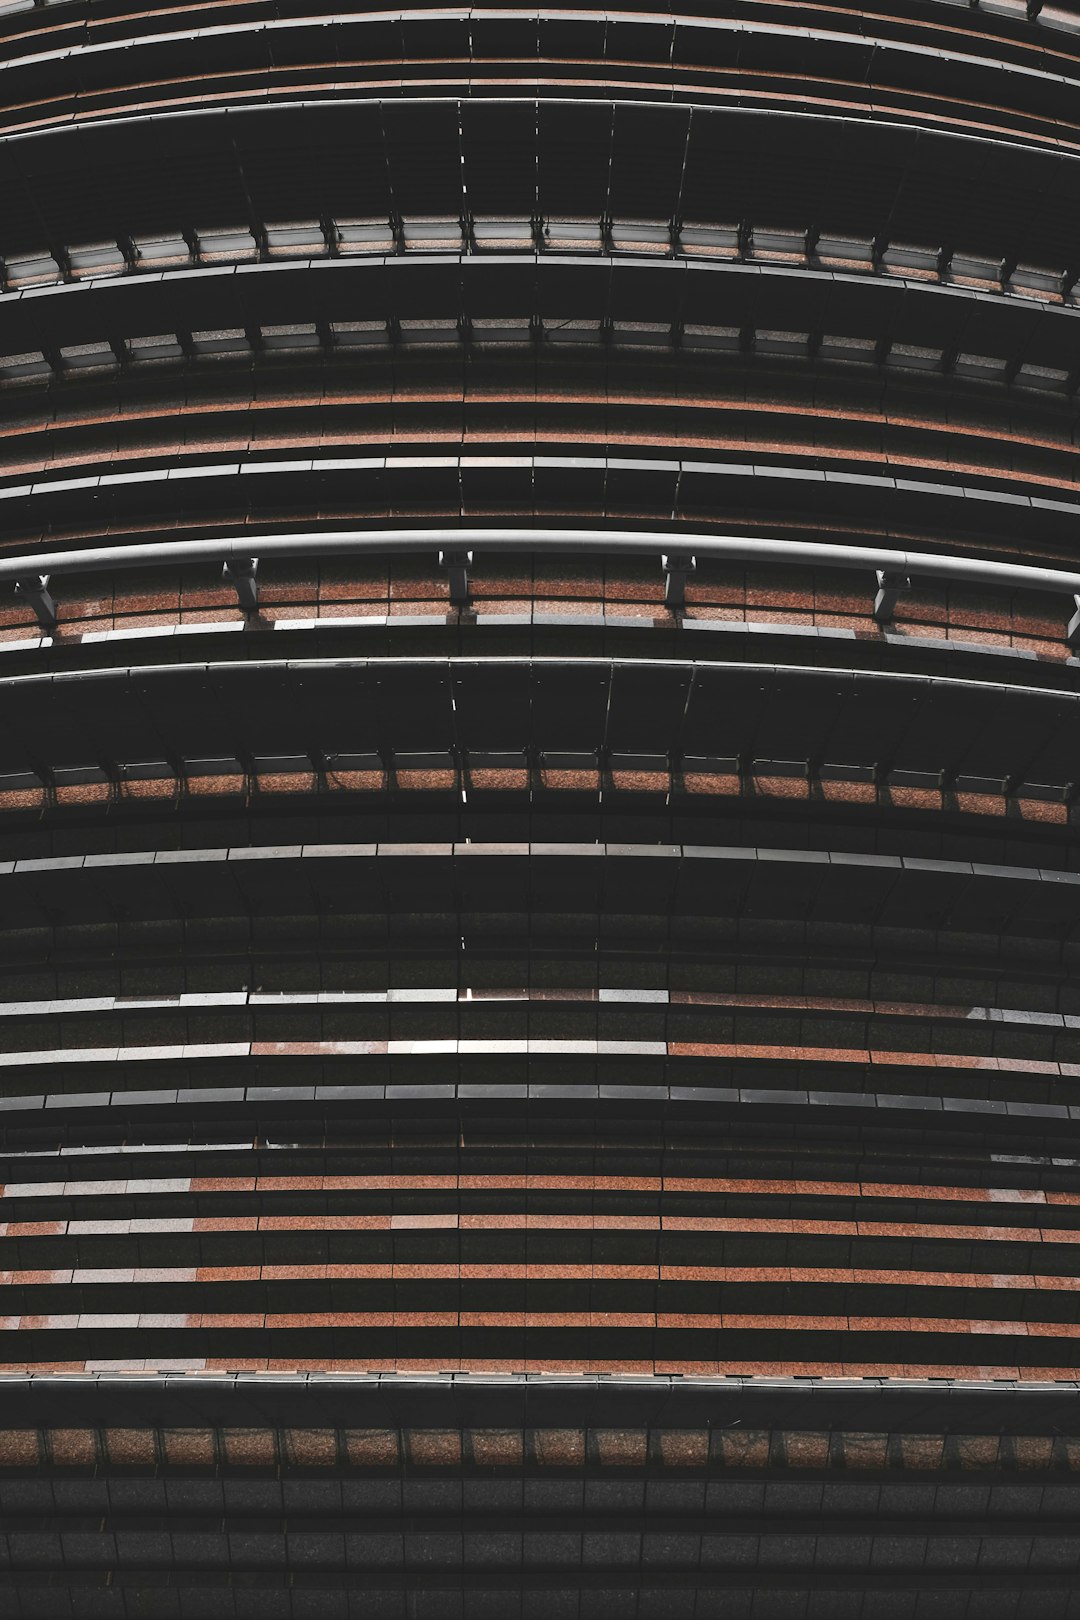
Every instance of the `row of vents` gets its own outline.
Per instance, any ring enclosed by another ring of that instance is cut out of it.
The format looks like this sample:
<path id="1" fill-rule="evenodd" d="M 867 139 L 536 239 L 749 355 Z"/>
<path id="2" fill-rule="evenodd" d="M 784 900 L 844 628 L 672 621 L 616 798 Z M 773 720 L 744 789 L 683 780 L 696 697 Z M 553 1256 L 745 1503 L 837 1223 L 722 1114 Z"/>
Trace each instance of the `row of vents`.
<path id="1" fill-rule="evenodd" d="M 355 255 L 382 256 L 411 252 L 532 251 L 539 247 L 578 253 L 625 252 L 669 257 L 672 253 L 730 262 L 767 262 L 894 275 L 1054 301 L 1080 302 L 1080 277 L 894 243 L 879 249 L 872 242 L 779 230 L 750 230 L 734 226 L 672 226 L 653 222 L 609 222 L 441 219 L 399 222 L 368 221 L 326 228 L 314 223 L 267 227 L 258 240 L 250 230 L 225 230 L 128 242 L 126 254 L 116 243 L 70 249 L 62 265 L 52 256 L 5 260 L 0 267 L 8 291 L 126 274 L 260 261 Z M 673 329 L 668 323 L 508 319 L 470 320 L 451 319 L 337 322 L 322 331 L 313 323 L 149 335 L 0 357 L 0 379 L 19 381 L 134 362 L 251 355 L 254 346 L 266 351 L 346 348 L 391 342 L 524 341 L 540 336 L 557 341 L 594 341 L 599 335 L 628 344 L 669 344 Z M 893 365 L 1050 390 L 1071 390 L 1079 380 L 1067 371 L 1009 360 L 843 336 L 688 325 L 677 335 L 692 346 Z"/>
<path id="2" fill-rule="evenodd" d="M 795 264 L 836 271 L 889 274 L 1054 301 L 1080 302 L 1080 265 L 1064 271 L 1005 262 L 974 253 L 802 230 L 755 227 L 744 224 L 673 224 L 665 221 L 534 218 L 444 219 L 309 221 L 175 233 L 90 244 L 0 259 L 0 280 L 5 291 L 120 275 L 262 261 L 355 256 L 390 256 L 405 252 L 564 251 L 590 254 L 612 252 Z"/>
<path id="3" fill-rule="evenodd" d="M 686 349 L 887 366 L 912 372 L 946 374 L 977 382 L 1006 383 L 1026 388 L 1071 393 L 1080 385 L 1080 373 L 1012 359 L 826 333 L 636 321 L 569 320 L 565 318 L 461 318 L 449 314 L 443 319 L 400 319 L 328 323 L 324 328 L 314 322 L 152 334 L 0 356 L 0 382 L 15 384 L 80 374 L 91 375 L 135 364 L 249 360 L 255 355 L 346 353 L 395 345 L 422 346 L 468 342 L 496 344 L 609 344 L 639 348 L 669 347 L 676 342 Z"/>
<path id="4" fill-rule="evenodd" d="M 1051 802 L 1072 802 L 1077 784 L 1041 783 L 936 770 L 890 769 L 868 764 L 831 764 L 799 760 L 587 751 L 469 750 L 463 755 L 467 769 L 522 772 L 533 769 L 587 774 L 628 772 L 667 777 L 670 773 L 744 779 L 792 779 L 879 784 L 892 788 L 1027 798 Z M 330 778 L 354 774 L 382 776 L 386 771 L 458 774 L 459 756 L 451 750 L 412 752 L 393 751 L 385 755 L 375 752 L 322 755 L 235 756 L 109 765 L 83 765 L 0 774 L 0 794 L 48 788 L 60 790 L 84 786 L 203 778 L 324 774 Z"/>

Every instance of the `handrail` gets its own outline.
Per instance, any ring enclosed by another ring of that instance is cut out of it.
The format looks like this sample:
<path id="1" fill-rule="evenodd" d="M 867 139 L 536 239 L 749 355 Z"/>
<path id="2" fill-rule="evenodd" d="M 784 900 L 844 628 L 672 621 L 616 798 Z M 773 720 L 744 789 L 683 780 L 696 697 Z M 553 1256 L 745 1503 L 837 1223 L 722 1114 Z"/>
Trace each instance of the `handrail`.
<path id="1" fill-rule="evenodd" d="M 1080 573 L 1037 566 L 865 546 L 766 538 L 718 536 L 689 532 L 503 526 L 370 529 L 202 539 L 40 552 L 0 557 L 0 580 L 20 581 L 39 575 L 59 575 L 209 563 L 247 563 L 254 559 L 337 556 L 362 556 L 441 551 L 451 555 L 469 551 L 582 554 L 649 554 L 675 561 L 696 557 L 728 562 L 883 572 L 892 575 L 943 579 L 959 583 L 1073 595 L 1080 594 Z"/>

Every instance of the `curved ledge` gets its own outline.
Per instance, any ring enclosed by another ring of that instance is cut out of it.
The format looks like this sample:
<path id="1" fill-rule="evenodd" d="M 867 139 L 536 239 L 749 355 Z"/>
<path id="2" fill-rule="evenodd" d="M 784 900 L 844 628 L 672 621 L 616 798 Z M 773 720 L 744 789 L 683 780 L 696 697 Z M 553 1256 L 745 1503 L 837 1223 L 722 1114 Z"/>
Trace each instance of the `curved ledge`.
<path id="1" fill-rule="evenodd" d="M 165 880 L 174 874 L 181 885 L 200 873 L 219 894 L 221 877 L 226 870 L 239 881 L 262 868 L 271 881 L 285 883 L 285 874 L 272 869 L 291 862 L 311 867 L 360 862 L 374 870 L 376 862 L 391 889 L 397 880 L 394 863 L 439 861 L 466 873 L 490 862 L 508 884 L 526 872 L 510 873 L 507 863 L 595 863 L 599 876 L 608 863 L 629 863 L 643 868 L 701 866 L 701 881 L 709 870 L 745 866 L 751 871 L 775 868 L 788 874 L 794 884 L 799 873 L 821 877 L 828 872 L 857 880 L 863 891 L 862 903 L 876 910 L 893 884 L 912 877 L 943 910 L 955 903 L 960 887 L 983 884 L 1016 884 L 1045 894 L 1031 897 L 1047 908 L 1055 898 L 1064 909 L 1075 903 L 1070 891 L 1080 889 L 1080 871 L 909 856 L 806 849 L 730 847 L 707 845 L 548 842 L 542 843 L 345 843 L 158 850 L 35 858 L 0 861 L 0 882 L 46 882 L 57 878 L 67 891 L 78 875 L 89 881 L 124 872 L 145 885 L 150 873 Z M 646 909 L 656 897 L 640 872 Z M 868 893 L 872 874 L 880 881 L 872 899 Z M 564 865 L 565 877 L 578 881 Z"/>
<path id="2" fill-rule="evenodd" d="M 214 864 L 306 860 L 365 860 L 394 858 L 478 861 L 487 858 L 502 862 L 509 858 L 576 860 L 635 859 L 673 861 L 717 861 L 878 870 L 894 874 L 904 872 L 956 877 L 1059 884 L 1080 887 L 1080 872 L 895 855 L 881 855 L 807 849 L 739 848 L 703 845 L 550 842 L 546 843 L 387 843 L 238 846 L 232 848 L 148 851 L 24 859 L 0 862 L 0 877 L 43 875 L 53 872 L 97 871 L 109 868 L 200 866 Z"/>
<path id="3" fill-rule="evenodd" d="M 334 1428 L 346 1399 L 357 1428 L 377 1431 L 384 1425 L 463 1429 L 496 1421 L 509 1426 L 556 1428 L 569 1424 L 642 1425 L 680 1429 L 704 1424 L 721 1432 L 744 1425 L 749 1408 L 763 1422 L 779 1422 L 814 1433 L 824 1424 L 842 1422 L 855 1432 L 924 1436 L 929 1428 L 959 1434 L 1072 1434 L 1079 1383 L 952 1378 L 822 1377 L 728 1375 L 718 1380 L 696 1373 L 607 1376 L 504 1372 L 496 1380 L 431 1370 L 418 1379 L 378 1371 L 343 1373 L 296 1371 L 269 1386 L 263 1376 L 217 1369 L 194 1376 L 181 1371 L 121 1380 L 106 1372 L 61 1377 L 35 1373 L 0 1375 L 0 1415 L 5 1427 L 89 1425 L 104 1438 L 119 1400 L 132 1403 L 120 1409 L 140 1424 L 203 1426 L 228 1419 L 242 1425 L 300 1421 Z M 1061 1456 L 1075 1470 L 1075 1448 Z"/>
<path id="4" fill-rule="evenodd" d="M 258 634 L 309 638 L 311 661 L 321 663 L 360 638 L 380 654 L 392 655 L 398 632 L 430 638 L 452 628 L 460 637 L 480 635 L 476 654 L 483 657 L 488 635 L 527 634 L 541 657 L 549 638 L 558 646 L 563 632 L 618 636 L 619 655 L 632 653 L 624 638 L 630 637 L 647 658 L 650 637 L 657 638 L 663 654 L 689 646 L 702 663 L 726 662 L 731 653 L 750 653 L 750 663 L 761 649 L 761 636 L 781 639 L 785 655 L 806 654 L 806 662 L 792 666 L 813 671 L 818 654 L 835 660 L 838 642 L 850 649 L 859 638 L 855 629 L 756 620 L 751 609 L 743 619 L 718 619 L 671 613 L 644 617 L 585 606 L 580 611 L 552 612 L 539 605 L 524 612 L 463 614 L 458 611 L 269 618 L 260 614 Z M 1027 646 L 979 641 L 976 626 L 940 635 L 932 625 L 927 632 L 885 629 L 872 636 L 872 645 L 887 652 L 889 662 L 867 667 L 868 672 L 904 675 L 909 664 L 921 679 L 928 663 L 965 670 L 964 677 L 978 686 L 1000 682 L 1004 671 L 1030 680 L 1034 668 L 1049 676 L 1067 676 L 1080 662 L 1075 656 L 1046 658 Z M 11 639 L 0 640 L 0 656 L 15 666 L 39 664 L 61 646 L 66 650 L 104 648 L 114 654 L 122 648 L 132 657 L 131 672 L 155 667 L 135 661 L 138 652 L 171 651 L 170 642 L 194 652 L 194 636 L 204 648 L 209 637 L 251 636 L 250 623 L 237 607 L 237 618 L 146 625 L 134 628 L 54 634 L 55 628 L 32 634 L 17 630 Z M 1060 692 L 1063 687 L 1051 679 L 1044 690 Z M 1064 626 L 1047 639 L 1058 643 Z M 87 662 L 80 673 L 91 674 L 94 664 Z"/>
<path id="5" fill-rule="evenodd" d="M 482 787 L 485 770 L 510 772 L 499 785 L 520 791 L 558 765 L 587 774 L 578 781 L 619 790 L 620 772 L 661 773 L 650 785 L 672 791 L 671 771 L 683 773 L 683 787 L 739 793 L 752 779 L 759 794 L 765 777 L 862 784 L 874 797 L 903 785 L 964 793 L 1066 800 L 1076 766 L 1080 692 L 923 674 L 747 661 L 707 664 L 691 659 L 463 655 L 366 658 L 348 654 L 330 659 L 259 659 L 83 670 L 77 675 L 19 675 L 0 680 L 0 697 L 17 712 L 0 750 L 0 803 L 11 809 L 41 804 L 47 778 L 59 803 L 111 798 L 109 782 L 98 760 L 114 761 L 117 791 L 170 799 L 193 777 L 243 793 L 251 778 L 305 795 L 318 792 L 313 754 L 340 791 L 382 792 L 391 780 L 431 781 L 435 792 L 458 786 Z M 374 716 L 359 734 L 336 718 L 351 703 Z M 267 736 L 261 694 L 269 680 L 276 694 L 273 730 Z M 143 763 L 133 763 L 131 737 L 142 739 Z M 717 728 L 716 713 L 741 716 Z M 866 729 L 867 703 L 876 723 Z"/>
<path id="6" fill-rule="evenodd" d="M 919 372 L 920 380 L 943 376 L 951 383 L 1018 383 L 1053 395 L 1069 393 L 1080 373 L 1080 336 L 1075 305 L 1009 290 L 901 275 L 899 266 L 868 259 L 863 270 L 815 262 L 781 263 L 746 256 L 745 246 L 712 260 L 686 246 L 679 230 L 627 221 L 615 252 L 601 249 L 601 227 L 578 221 L 572 228 L 597 232 L 596 248 L 539 247 L 527 225 L 504 227 L 524 231 L 520 246 L 503 241 L 495 252 L 458 233 L 457 243 L 347 257 L 287 257 L 164 270 L 147 267 L 0 293 L 0 343 L 21 351 L 0 363 L 6 381 L 107 374 L 121 365 L 188 363 L 208 354 L 313 359 L 324 353 L 377 353 L 381 346 L 437 343 L 559 343 L 570 320 L 582 328 L 575 341 L 597 340 L 590 323 L 600 323 L 616 342 L 744 353 L 750 344 L 790 361 L 825 360 Z M 806 233 L 792 233 L 791 258 L 802 252 Z M 724 238 L 722 228 L 699 226 L 696 234 Z M 208 342 L 225 328 L 230 341 Z M 498 314 L 512 308 L 513 323 Z M 354 320 L 360 302 L 366 319 Z"/>
<path id="7" fill-rule="evenodd" d="M 148 232 L 167 235 L 176 225 L 229 228 L 238 220 L 307 220 L 314 188 L 330 211 L 355 219 L 446 216 L 634 217 L 654 221 L 708 221 L 714 214 L 716 165 L 729 177 L 731 218 L 771 226 L 794 218 L 824 235 L 836 224 L 835 198 L 847 219 L 846 230 L 885 247 L 903 227 L 900 242 L 924 241 L 934 255 L 942 249 L 941 218 L 949 217 L 957 249 L 994 260 L 1069 268 L 1076 256 L 1066 224 L 1080 197 L 1080 163 L 1074 154 L 1041 150 L 991 138 L 925 133 L 905 126 L 775 108 L 766 113 L 734 108 L 651 107 L 623 99 L 561 101 L 512 95 L 484 102 L 418 97 L 406 101 L 291 102 L 259 107 L 157 114 L 0 138 L 0 199 L 6 214 L 8 251 L 56 250 Z M 359 191 L 326 193 L 343 145 L 378 154 Z M 174 161 L 189 146 L 214 160 L 223 200 L 211 206 L 197 165 Z M 408 157 L 419 146 L 431 154 L 422 174 Z M 42 213 L 30 196 L 50 198 L 44 241 Z M 843 183 L 836 179 L 836 150 L 845 147 Z M 771 178 L 762 193 L 761 164 Z M 535 177 L 522 191 L 523 172 Z"/>
<path id="8" fill-rule="evenodd" d="M 527 554 L 693 556 L 758 565 L 796 566 L 876 572 L 1070 596 L 1080 594 L 1080 572 L 962 557 L 843 544 L 715 536 L 681 528 L 655 532 L 456 525 L 430 529 L 353 530 L 343 534 L 319 532 L 127 545 L 29 553 L 18 556 L 0 554 L 0 580 L 16 581 L 40 573 L 57 576 L 271 557 L 278 558 L 432 553 L 464 550 Z M 87 479 L 47 482 L 31 487 L 38 492 L 109 487 L 127 482 L 127 474 Z M 935 492 L 953 498 L 994 501 L 992 492 L 940 485 Z M 771 467 L 745 468 L 712 463 L 709 469 L 723 475 L 768 477 Z M 1032 500 L 1026 504 L 1080 517 L 1080 504 Z M 236 476 L 242 464 L 194 470 L 192 474 Z M 845 476 L 805 472 L 807 483 L 845 482 Z M 904 488 L 903 479 L 873 480 L 884 488 Z M 162 471 L 160 481 L 177 482 L 175 473 Z M 319 463 L 297 462 L 297 469 L 309 470 Z M 373 465 L 359 460 L 342 471 Z M 18 498 L 23 491 L 8 489 L 0 494 Z M 256 462 L 245 470 L 259 472 Z M 850 480 L 864 486 L 870 479 Z"/>
<path id="9" fill-rule="evenodd" d="M 604 1111 L 627 1121 L 663 1117 L 669 1110 L 722 1128 L 734 1109 L 756 1123 L 828 1112 L 829 1123 L 890 1131 L 913 1130 L 967 1135 L 1022 1131 L 1026 1135 L 1080 1139 L 1080 1106 L 979 1097 L 763 1086 L 729 1086 L 701 1079 L 694 1084 L 659 1084 L 652 1078 L 637 1083 L 473 1080 L 457 1083 L 446 1080 L 325 1084 L 199 1086 L 0 1096 L 0 1131 L 18 1131 L 31 1119 L 58 1132 L 74 1121 L 108 1125 L 111 1118 L 155 1118 L 164 1107 L 200 1120 L 215 1108 L 265 1116 L 269 1122 L 302 1114 L 311 1125 L 325 1122 L 325 1135 L 333 1136 L 332 1120 L 361 1113 L 422 1118 L 514 1118 L 526 1110 L 540 1117 L 593 1117 Z M 177 1217 L 189 1231 L 193 1217 Z"/>

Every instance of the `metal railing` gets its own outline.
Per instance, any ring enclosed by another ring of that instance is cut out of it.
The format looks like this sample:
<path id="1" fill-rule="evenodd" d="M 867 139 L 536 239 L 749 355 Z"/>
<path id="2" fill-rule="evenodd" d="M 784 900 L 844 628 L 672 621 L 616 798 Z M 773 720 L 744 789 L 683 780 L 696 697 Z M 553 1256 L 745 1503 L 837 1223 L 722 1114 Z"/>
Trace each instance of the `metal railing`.
<path id="1" fill-rule="evenodd" d="M 865 571 L 873 576 L 876 590 L 873 613 L 879 624 L 891 621 L 898 599 L 917 578 L 1010 591 L 1038 591 L 1072 598 L 1074 613 L 1065 635 L 1071 644 L 1080 643 L 1080 571 L 865 546 L 686 533 L 492 526 L 359 530 L 188 540 L 52 551 L 0 557 L 0 580 L 13 582 L 17 596 L 33 609 L 42 628 L 53 629 L 60 615 L 54 581 L 60 576 L 219 563 L 244 612 L 257 610 L 259 560 L 434 553 L 448 575 L 452 605 L 468 606 L 471 570 L 477 553 L 654 556 L 666 579 L 665 606 L 676 610 L 684 606 L 686 585 L 700 558 L 723 563 Z"/>

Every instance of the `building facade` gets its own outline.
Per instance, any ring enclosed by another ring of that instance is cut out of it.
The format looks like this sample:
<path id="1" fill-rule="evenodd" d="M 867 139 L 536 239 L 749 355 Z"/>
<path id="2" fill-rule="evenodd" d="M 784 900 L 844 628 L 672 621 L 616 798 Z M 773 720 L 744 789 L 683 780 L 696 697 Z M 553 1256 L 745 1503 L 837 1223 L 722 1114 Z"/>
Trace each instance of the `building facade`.
<path id="1" fill-rule="evenodd" d="M 322 14 L 306 0 L 18 0 L 0 7 L 0 1257 L 0 1616 L 108 1620 L 1057 1620 L 1080 1614 L 1080 846 L 1080 463 L 1080 16 L 1055 4 L 732 0 L 719 13 L 426 7 Z"/>

